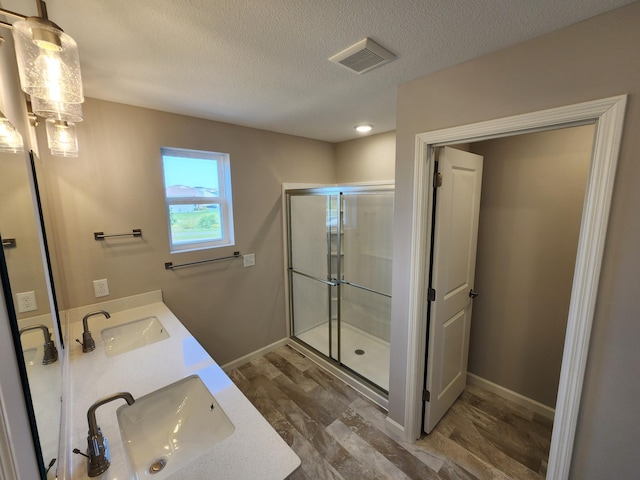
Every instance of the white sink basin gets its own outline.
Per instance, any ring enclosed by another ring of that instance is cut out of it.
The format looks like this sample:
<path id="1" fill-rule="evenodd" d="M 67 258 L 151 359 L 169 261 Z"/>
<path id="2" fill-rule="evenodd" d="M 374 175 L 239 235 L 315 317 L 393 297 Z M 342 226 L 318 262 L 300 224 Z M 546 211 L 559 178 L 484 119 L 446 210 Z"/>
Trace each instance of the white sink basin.
<path id="1" fill-rule="evenodd" d="M 34 347 L 30 348 L 23 349 L 23 354 L 25 363 L 27 367 L 36 365 L 42 361 L 42 358 L 40 358 L 40 362 L 38 362 L 36 354 L 38 353 L 38 348 Z"/>
<path id="2" fill-rule="evenodd" d="M 190 463 L 232 434 L 236 429 L 202 381 L 197 375 L 192 375 L 140 398 L 131 406 L 124 405 L 118 408 L 117 414 L 121 435 L 129 464 L 138 479 L 151 478 L 155 480 L 163 479 Z"/>
<path id="3" fill-rule="evenodd" d="M 101 335 L 104 342 L 104 348 L 107 356 L 111 357 L 166 339 L 170 336 L 156 316 L 151 316 L 123 324 L 101 330 Z"/>

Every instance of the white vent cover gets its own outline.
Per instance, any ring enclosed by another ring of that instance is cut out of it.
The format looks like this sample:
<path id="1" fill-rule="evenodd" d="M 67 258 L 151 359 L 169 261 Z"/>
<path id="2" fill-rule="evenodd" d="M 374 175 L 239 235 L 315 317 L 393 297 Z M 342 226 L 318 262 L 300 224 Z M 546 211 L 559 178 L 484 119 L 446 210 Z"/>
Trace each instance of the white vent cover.
<path id="1" fill-rule="evenodd" d="M 347 68 L 356 73 L 361 74 L 391 61 L 396 58 L 396 56 L 369 38 L 365 38 L 337 54 L 329 58 L 330 61 L 337 63 Z"/>

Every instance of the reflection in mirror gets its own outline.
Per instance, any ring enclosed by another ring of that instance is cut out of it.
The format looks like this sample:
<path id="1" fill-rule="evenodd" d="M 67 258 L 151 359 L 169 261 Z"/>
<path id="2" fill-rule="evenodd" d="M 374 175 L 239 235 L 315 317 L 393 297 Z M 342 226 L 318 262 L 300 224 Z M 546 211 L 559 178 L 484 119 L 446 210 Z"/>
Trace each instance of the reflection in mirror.
<path id="1" fill-rule="evenodd" d="M 20 335 L 20 341 L 24 358 L 40 444 L 45 468 L 58 457 L 58 442 L 61 407 L 61 369 L 53 334 L 53 322 L 57 321 L 57 315 L 51 313 L 46 277 L 48 270 L 43 264 L 37 225 L 40 220 L 35 210 L 29 181 L 30 169 L 24 153 L 0 152 L 0 234 L 3 240 L 3 248 Z M 49 473 L 51 479 L 55 477 L 55 466 Z"/>
<path id="2" fill-rule="evenodd" d="M 4 152 L 11 153 L 21 153 L 24 151 L 22 137 L 16 129 L 6 117 L 0 112 L 0 153 Z"/>

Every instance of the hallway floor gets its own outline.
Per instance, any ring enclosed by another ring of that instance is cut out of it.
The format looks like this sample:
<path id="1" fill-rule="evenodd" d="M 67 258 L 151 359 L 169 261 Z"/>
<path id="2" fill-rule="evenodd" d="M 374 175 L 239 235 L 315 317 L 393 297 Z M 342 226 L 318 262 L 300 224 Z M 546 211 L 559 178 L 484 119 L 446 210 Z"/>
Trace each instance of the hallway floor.
<path id="1" fill-rule="evenodd" d="M 360 395 L 341 381 L 329 375 L 314 363 L 289 347 L 282 347 L 228 372 L 229 376 L 302 460 L 302 465 L 290 478 L 294 480 L 313 480 L 336 479 L 350 480 L 397 479 L 471 480 L 544 479 L 551 434 L 551 422 L 530 411 L 475 386 L 469 386 L 431 434 L 412 444 L 406 443 L 385 428 L 386 412 Z"/>

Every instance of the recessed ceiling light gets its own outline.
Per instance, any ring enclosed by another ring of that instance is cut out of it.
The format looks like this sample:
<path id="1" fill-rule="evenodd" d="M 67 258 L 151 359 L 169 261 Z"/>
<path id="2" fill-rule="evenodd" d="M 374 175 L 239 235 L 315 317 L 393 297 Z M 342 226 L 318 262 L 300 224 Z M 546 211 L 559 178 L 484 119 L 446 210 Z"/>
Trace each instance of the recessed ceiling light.
<path id="1" fill-rule="evenodd" d="M 373 128 L 373 125 L 367 124 L 361 124 L 363 125 L 358 125 L 354 127 L 359 133 L 366 133 L 370 132 Z"/>

